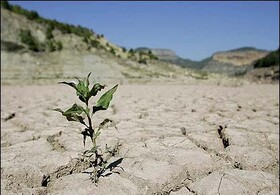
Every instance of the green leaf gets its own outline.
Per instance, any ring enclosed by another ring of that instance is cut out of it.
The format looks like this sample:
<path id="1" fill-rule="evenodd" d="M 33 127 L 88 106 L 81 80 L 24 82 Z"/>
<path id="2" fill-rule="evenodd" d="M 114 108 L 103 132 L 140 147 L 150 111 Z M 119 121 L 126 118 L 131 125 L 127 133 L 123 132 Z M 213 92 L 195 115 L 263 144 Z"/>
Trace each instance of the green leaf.
<path id="1" fill-rule="evenodd" d="M 76 103 L 74 104 L 73 104 L 71 108 L 69 108 L 66 112 L 65 110 L 64 115 L 75 114 L 81 114 L 84 110 L 84 108 L 83 107 L 76 104 Z"/>
<path id="2" fill-rule="evenodd" d="M 90 72 L 87 77 L 85 82 L 85 86 L 88 87 L 89 85 L 89 78 L 91 74 L 91 72 Z"/>
<path id="3" fill-rule="evenodd" d="M 76 88 L 76 84 L 72 82 L 66 82 L 62 81 L 64 82 L 58 82 L 58 84 L 65 84 L 70 86 L 74 88 L 74 89 L 78 89 Z"/>
<path id="4" fill-rule="evenodd" d="M 76 114 L 72 114 L 74 115 L 67 115 L 66 117 L 68 121 L 75 121 L 80 122 L 80 123 L 85 125 L 84 118 L 83 117 Z"/>
<path id="5" fill-rule="evenodd" d="M 84 121 L 84 118 L 81 116 L 80 115 L 83 111 L 84 113 L 84 108 L 80 106 L 79 106 L 76 104 L 75 103 L 72 107 L 65 111 L 65 112 L 58 108 L 52 110 L 62 113 L 62 115 L 66 117 L 68 121 L 73 121 L 80 122 L 82 124 L 86 125 Z"/>
<path id="6" fill-rule="evenodd" d="M 88 86 L 86 86 L 84 81 L 78 79 L 78 83 L 76 87 L 76 94 L 78 95 L 80 100 L 84 102 L 87 102 L 87 97 L 89 93 L 89 91 Z"/>
<path id="7" fill-rule="evenodd" d="M 87 103 L 91 96 L 95 96 L 96 95 L 98 91 L 102 90 L 105 86 L 98 83 L 93 86 L 91 90 L 89 90 L 89 78 L 91 74 L 91 71 L 84 80 L 80 80 L 79 78 L 75 77 L 78 81 L 78 84 L 76 84 L 73 82 L 59 82 L 60 84 L 64 84 L 68 85 L 72 87 L 76 90 L 76 94 L 82 102 Z"/>
<path id="8" fill-rule="evenodd" d="M 105 93 L 105 94 L 102 95 L 97 102 L 97 105 L 93 107 L 93 111 L 92 112 L 94 113 L 99 110 L 106 110 L 108 108 L 113 97 L 113 95 L 117 89 L 118 85 L 118 84 L 116 85 Z"/>
<path id="9" fill-rule="evenodd" d="M 105 85 L 102 85 L 98 83 L 94 84 L 94 85 L 91 90 L 90 93 L 90 97 L 93 96 L 97 95 L 98 91 L 99 91 L 105 88 Z"/>

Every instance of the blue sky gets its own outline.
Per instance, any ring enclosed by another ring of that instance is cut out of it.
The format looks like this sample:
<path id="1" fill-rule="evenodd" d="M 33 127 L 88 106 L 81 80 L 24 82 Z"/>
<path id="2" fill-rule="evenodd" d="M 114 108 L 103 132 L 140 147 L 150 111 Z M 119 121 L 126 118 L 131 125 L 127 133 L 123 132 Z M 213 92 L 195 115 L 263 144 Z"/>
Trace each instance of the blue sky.
<path id="1" fill-rule="evenodd" d="M 95 1 L 36 1 L 8 1 L 12 4 L 16 4 L 30 10 L 35 10 L 42 16 L 51 19 L 55 19 L 59 21 L 82 26 L 92 29 L 99 34 L 103 34 L 107 39 L 116 44 L 128 48 L 144 47 L 173 49 L 180 57 L 196 60 L 201 60 L 212 55 L 214 52 L 228 50 L 246 46 L 256 47 L 260 49 L 273 50 L 279 48 L 279 1 L 262 2 L 260 1 L 231 2 L 227 1 L 221 2 L 216 1 L 204 2 L 187 1 L 183 2 L 169 1 L 161 2 L 157 1 L 140 1 L 136 2 L 122 1 L 109 2 Z"/>

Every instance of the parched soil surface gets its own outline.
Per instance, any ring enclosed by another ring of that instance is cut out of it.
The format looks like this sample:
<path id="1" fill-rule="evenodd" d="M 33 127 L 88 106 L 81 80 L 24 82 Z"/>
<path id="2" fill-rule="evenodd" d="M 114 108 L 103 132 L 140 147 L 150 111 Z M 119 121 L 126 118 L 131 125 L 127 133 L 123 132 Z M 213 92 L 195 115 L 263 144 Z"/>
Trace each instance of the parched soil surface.
<path id="1" fill-rule="evenodd" d="M 195 85 L 149 84 L 151 85 L 120 85 L 108 110 L 97 112 L 93 119 L 97 125 L 106 118 L 112 119 L 116 125 L 117 130 L 112 126 L 106 126 L 97 142 L 102 149 L 106 145 L 112 147 L 119 143 L 117 154 L 109 160 L 118 162 L 118 166 L 114 168 L 113 173 L 105 175 L 99 179 L 98 184 L 93 184 L 87 172 L 88 165 L 77 160 L 82 152 L 86 149 L 90 149 L 91 141 L 87 140 L 84 148 L 81 132 L 83 127 L 78 123 L 66 121 L 60 113 L 50 110 L 58 107 L 64 110 L 68 109 L 74 102 L 79 103 L 73 89 L 67 86 L 2 86 L 1 91 L 1 194 L 5 195 L 20 194 L 89 194 L 170 194 L 174 195 L 191 194 L 205 195 L 209 194 L 226 195 L 249 194 L 270 195 L 279 194 L 279 85 L 245 85 L 237 87 L 230 87 L 201 84 Z"/>

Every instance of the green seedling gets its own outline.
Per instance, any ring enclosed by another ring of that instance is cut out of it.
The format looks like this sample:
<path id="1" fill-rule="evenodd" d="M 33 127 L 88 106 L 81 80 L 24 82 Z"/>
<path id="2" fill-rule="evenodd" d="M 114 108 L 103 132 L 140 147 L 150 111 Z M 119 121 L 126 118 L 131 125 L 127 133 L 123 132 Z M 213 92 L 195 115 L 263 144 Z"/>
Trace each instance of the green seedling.
<path id="1" fill-rule="evenodd" d="M 92 180 L 96 183 L 101 175 L 107 168 L 107 161 L 108 155 L 106 159 L 104 159 L 103 154 L 100 150 L 97 144 L 97 139 L 101 133 L 101 129 L 108 123 L 113 121 L 109 119 L 104 119 L 100 124 L 94 127 L 92 120 L 92 116 L 97 112 L 103 110 L 107 110 L 113 97 L 113 95 L 117 89 L 118 85 L 116 85 L 112 88 L 106 92 L 97 100 L 96 105 L 89 107 L 89 101 L 92 97 L 96 96 L 98 92 L 107 87 L 98 83 L 94 84 L 90 89 L 89 82 L 89 78 L 91 74 L 90 72 L 87 77 L 83 80 L 76 78 L 79 82 L 77 84 L 73 82 L 58 82 L 61 84 L 65 84 L 75 89 L 79 100 L 84 103 L 84 107 L 79 105 L 75 103 L 68 110 L 64 111 L 59 108 L 52 109 L 61 113 L 69 121 L 78 122 L 85 126 L 84 130 L 80 133 L 83 135 L 83 143 L 85 147 L 86 139 L 88 136 L 92 142 L 92 149 L 84 151 L 83 157 L 89 161 L 91 167 L 94 167 L 94 171 L 92 173 Z M 105 152 L 112 156 L 112 151 L 106 146 Z"/>

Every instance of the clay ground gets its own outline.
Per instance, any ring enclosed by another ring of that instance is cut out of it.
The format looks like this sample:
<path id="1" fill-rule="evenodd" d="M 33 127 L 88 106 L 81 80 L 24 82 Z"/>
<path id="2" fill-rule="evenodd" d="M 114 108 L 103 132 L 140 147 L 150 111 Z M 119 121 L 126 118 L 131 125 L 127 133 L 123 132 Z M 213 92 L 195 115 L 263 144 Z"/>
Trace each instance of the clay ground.
<path id="1" fill-rule="evenodd" d="M 279 194 L 279 85 L 245 85 L 237 87 L 232 87 L 209 85 L 193 85 L 151 84 L 149 85 L 120 85 L 108 110 L 97 113 L 93 121 L 97 124 L 107 117 L 113 119 L 117 127 L 109 126 L 104 129 L 98 142 L 103 147 L 106 143 L 112 147 L 118 143 L 119 147 L 118 153 L 112 160 L 122 159 L 118 167 L 113 170 L 116 172 L 106 177 L 100 177 L 97 185 L 92 183 L 87 173 L 62 171 L 86 149 L 90 149 L 90 140 L 83 146 L 81 131 L 82 127 L 79 123 L 69 122 L 59 113 L 49 109 L 58 107 L 64 110 L 68 108 L 75 102 L 79 103 L 73 89 L 67 86 L 1 86 L 1 194 L 118 194 L 170 194 L 174 195 L 185 194 L 213 194 L 222 195 L 253 194 L 266 195 Z M 42 187 L 42 181 L 43 175 L 51 174 L 61 169 L 63 174 L 51 178 L 46 187 Z"/>

